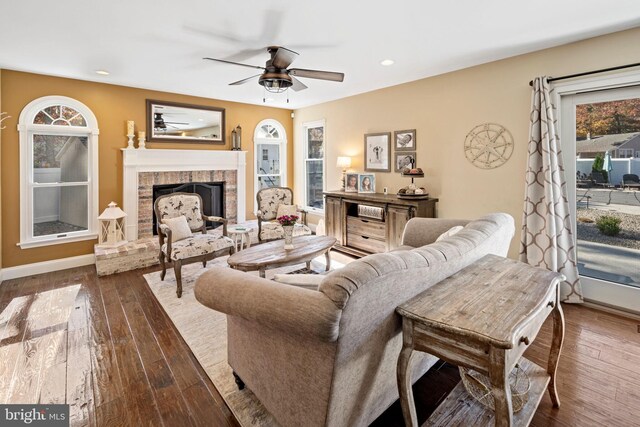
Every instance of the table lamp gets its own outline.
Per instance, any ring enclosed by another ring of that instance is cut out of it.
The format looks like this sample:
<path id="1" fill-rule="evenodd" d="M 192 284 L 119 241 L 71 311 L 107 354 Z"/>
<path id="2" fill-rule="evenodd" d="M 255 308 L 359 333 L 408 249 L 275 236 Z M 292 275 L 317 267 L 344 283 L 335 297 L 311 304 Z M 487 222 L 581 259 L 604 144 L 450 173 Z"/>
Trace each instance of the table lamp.
<path id="1" fill-rule="evenodd" d="M 343 192 L 345 189 L 345 177 L 347 170 L 347 169 L 351 167 L 351 157 L 345 156 L 341 156 L 337 158 L 337 167 L 342 168 L 342 186 L 341 188 Z"/>

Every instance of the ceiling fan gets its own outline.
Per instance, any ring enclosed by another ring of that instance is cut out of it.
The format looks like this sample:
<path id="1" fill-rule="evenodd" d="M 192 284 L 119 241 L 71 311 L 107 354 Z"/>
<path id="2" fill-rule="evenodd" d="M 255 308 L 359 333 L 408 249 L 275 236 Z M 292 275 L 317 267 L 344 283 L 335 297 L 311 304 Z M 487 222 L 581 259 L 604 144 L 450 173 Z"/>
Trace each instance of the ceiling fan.
<path id="1" fill-rule="evenodd" d="M 154 115 L 154 129 L 157 130 L 164 130 L 166 131 L 168 125 L 173 128 L 178 129 L 180 129 L 178 127 L 173 125 L 187 125 L 190 123 L 180 122 L 168 122 L 164 120 L 162 112 L 155 112 Z"/>
<path id="2" fill-rule="evenodd" d="M 295 77 L 309 78 L 339 82 L 344 81 L 344 73 L 306 69 L 294 68 L 288 68 L 296 57 L 298 53 L 284 47 L 278 46 L 268 46 L 267 50 L 271 57 L 266 62 L 265 67 L 245 64 L 222 59 L 211 58 L 207 57 L 203 59 L 262 70 L 262 73 L 254 76 L 230 83 L 230 85 L 238 85 L 245 84 L 258 76 L 258 83 L 264 87 L 267 91 L 274 93 L 280 93 L 285 91 L 290 87 L 296 91 L 307 89 L 307 86 Z"/>

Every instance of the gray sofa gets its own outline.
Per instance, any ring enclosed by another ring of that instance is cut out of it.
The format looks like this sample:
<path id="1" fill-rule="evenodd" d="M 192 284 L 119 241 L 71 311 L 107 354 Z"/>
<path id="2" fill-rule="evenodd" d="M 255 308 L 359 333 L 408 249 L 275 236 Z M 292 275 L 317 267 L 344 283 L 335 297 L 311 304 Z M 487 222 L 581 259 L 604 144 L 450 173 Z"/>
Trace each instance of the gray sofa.
<path id="1" fill-rule="evenodd" d="M 514 230 L 513 218 L 506 214 L 491 214 L 474 221 L 414 218 L 407 223 L 403 238 L 403 246 L 396 251 L 364 257 L 326 275 L 316 291 L 278 283 L 227 268 L 216 268 L 202 275 L 196 284 L 195 295 L 201 303 L 213 309 L 227 314 L 228 338 L 228 363 L 282 426 L 365 426 L 372 422 L 398 398 L 396 379 L 396 365 L 401 345 L 401 320 L 394 310 L 397 306 L 487 254 L 506 255 Z M 423 355 L 415 363 L 412 378 L 419 379 L 436 361 L 435 356 Z M 455 225 L 466 225 L 459 233 L 434 244 L 437 237 Z"/>

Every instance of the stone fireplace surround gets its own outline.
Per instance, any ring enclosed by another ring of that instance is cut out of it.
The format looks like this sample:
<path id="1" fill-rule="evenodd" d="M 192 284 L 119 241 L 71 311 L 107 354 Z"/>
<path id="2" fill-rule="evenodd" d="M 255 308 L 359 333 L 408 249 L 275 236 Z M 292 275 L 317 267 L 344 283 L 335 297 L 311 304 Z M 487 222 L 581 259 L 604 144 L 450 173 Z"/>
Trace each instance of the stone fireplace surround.
<path id="1" fill-rule="evenodd" d="M 123 149 L 123 209 L 128 216 L 126 223 L 126 239 L 131 241 L 152 236 L 152 189 L 154 184 L 168 184 L 194 182 L 225 181 L 225 216 L 232 222 L 244 222 L 246 218 L 246 151 L 210 150 L 141 149 Z"/>

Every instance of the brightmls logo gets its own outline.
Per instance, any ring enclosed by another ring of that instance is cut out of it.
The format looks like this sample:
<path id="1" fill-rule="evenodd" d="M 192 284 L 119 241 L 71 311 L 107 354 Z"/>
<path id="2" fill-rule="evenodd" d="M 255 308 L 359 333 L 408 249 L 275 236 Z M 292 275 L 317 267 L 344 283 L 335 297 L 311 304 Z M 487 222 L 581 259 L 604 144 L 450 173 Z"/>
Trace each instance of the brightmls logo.
<path id="1" fill-rule="evenodd" d="M 59 404 L 54 405 L 0 405 L 0 425 L 4 427 L 24 426 L 27 425 L 31 426 L 54 427 L 69 427 L 69 405 Z"/>

